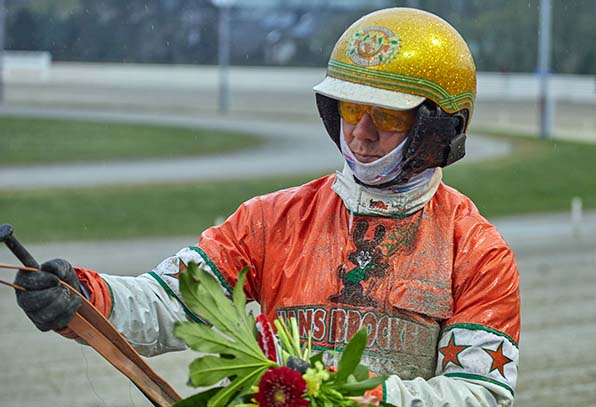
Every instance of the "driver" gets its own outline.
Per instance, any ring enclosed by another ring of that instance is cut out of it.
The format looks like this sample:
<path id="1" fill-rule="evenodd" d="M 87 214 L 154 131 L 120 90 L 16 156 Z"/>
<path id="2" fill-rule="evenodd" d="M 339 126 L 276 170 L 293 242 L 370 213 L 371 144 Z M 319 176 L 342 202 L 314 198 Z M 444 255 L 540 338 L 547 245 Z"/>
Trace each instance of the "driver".
<path id="1" fill-rule="evenodd" d="M 73 267 L 62 259 L 44 263 L 41 273 L 18 272 L 15 283 L 29 289 L 17 294 L 19 304 L 39 329 L 71 334 L 64 329 L 81 302 L 56 283 L 60 278 L 80 288 L 139 352 L 148 356 L 185 348 L 183 341 L 173 335 L 173 322 L 186 319 L 201 320 L 187 309 L 179 294 L 177 278 L 193 260 L 217 277 L 223 289 L 231 292 L 239 271 L 248 264 L 246 295 L 258 302 L 268 318 L 296 316 L 304 339 L 310 330 L 315 349 L 341 351 L 358 328 L 367 327 L 369 335 L 364 361 L 373 372 L 390 376 L 377 395 L 394 406 L 505 406 L 512 405 L 518 369 L 520 317 L 519 281 L 514 255 L 493 225 L 480 215 L 472 200 L 442 182 L 442 168 L 464 157 L 466 133 L 475 101 L 476 73 L 471 53 L 461 36 L 447 22 L 428 12 L 401 7 L 375 11 L 352 24 L 338 41 L 330 57 L 326 78 L 314 88 L 317 106 L 325 128 L 345 160 L 344 170 L 299 186 L 260 196 L 243 203 L 223 224 L 203 231 L 197 242 L 166 259 L 149 272 L 137 277 L 122 277 Z"/>

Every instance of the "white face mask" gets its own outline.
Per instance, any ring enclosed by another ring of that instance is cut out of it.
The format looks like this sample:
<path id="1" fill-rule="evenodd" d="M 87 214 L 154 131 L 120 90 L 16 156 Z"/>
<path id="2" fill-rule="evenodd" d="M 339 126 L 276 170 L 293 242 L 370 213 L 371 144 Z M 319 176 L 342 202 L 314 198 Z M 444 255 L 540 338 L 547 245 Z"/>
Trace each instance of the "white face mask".
<path id="1" fill-rule="evenodd" d="M 340 143 L 342 155 L 353 174 L 363 183 L 367 185 L 380 185 L 390 181 L 395 178 L 401 169 L 400 165 L 403 159 L 403 149 L 405 145 L 406 138 L 396 147 L 386 155 L 370 163 L 363 163 L 357 160 L 353 153 L 350 149 L 345 140 L 342 123 L 340 127 Z"/>
<path id="2" fill-rule="evenodd" d="M 349 169 L 358 180 L 364 184 L 372 186 L 379 185 L 389 182 L 397 177 L 402 169 L 401 165 L 403 161 L 403 150 L 407 139 L 405 139 L 396 147 L 390 152 L 384 156 L 370 163 L 363 163 L 357 160 L 347 144 L 344 137 L 343 122 L 340 126 L 340 143 L 342 154 Z M 407 183 L 389 187 L 389 190 L 396 192 L 405 192 L 422 186 L 427 184 L 435 172 L 436 168 L 429 168 L 413 176 Z"/>

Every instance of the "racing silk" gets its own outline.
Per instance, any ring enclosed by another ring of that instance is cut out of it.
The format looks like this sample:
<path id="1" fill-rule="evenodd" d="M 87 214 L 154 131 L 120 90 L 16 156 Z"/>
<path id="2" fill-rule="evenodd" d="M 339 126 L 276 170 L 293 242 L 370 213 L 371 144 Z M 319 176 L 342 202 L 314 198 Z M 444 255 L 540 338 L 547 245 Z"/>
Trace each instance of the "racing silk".
<path id="1" fill-rule="evenodd" d="M 517 376 L 519 328 L 519 299 L 518 276 L 513 254 L 494 227 L 483 218 L 469 199 L 441 182 L 424 208 L 408 216 L 396 214 L 376 215 L 351 212 L 332 188 L 337 176 L 329 175 L 302 186 L 251 199 L 245 203 L 223 224 L 204 231 L 197 245 L 184 249 L 158 266 L 150 273 L 125 282 L 119 277 L 104 276 L 114 293 L 112 320 L 129 338 L 136 335 L 129 316 L 131 300 L 127 290 L 136 291 L 138 308 L 138 298 L 150 299 L 153 304 L 146 309 L 158 310 L 154 317 L 140 316 L 151 321 L 159 320 L 160 307 L 175 309 L 169 319 L 183 318 L 185 308 L 178 291 L 177 275 L 191 260 L 201 264 L 218 278 L 223 288 L 229 292 L 236 283 L 237 273 L 246 265 L 250 266 L 245 289 L 249 297 L 259 302 L 264 313 L 272 320 L 277 316 L 297 318 L 303 339 L 311 332 L 313 347 L 319 350 L 342 350 L 353 334 L 363 326 L 370 333 L 364 360 L 374 373 L 391 375 L 383 388 L 383 399 L 396 406 L 427 405 L 511 405 Z M 390 201 L 370 199 L 367 204 L 377 212 L 390 206 Z M 161 347 L 175 347 L 173 338 L 158 338 Z M 157 290 L 163 290 L 156 297 L 138 291 Z M 159 323 L 151 327 L 159 334 Z M 137 330 L 144 325 L 135 322 Z"/>

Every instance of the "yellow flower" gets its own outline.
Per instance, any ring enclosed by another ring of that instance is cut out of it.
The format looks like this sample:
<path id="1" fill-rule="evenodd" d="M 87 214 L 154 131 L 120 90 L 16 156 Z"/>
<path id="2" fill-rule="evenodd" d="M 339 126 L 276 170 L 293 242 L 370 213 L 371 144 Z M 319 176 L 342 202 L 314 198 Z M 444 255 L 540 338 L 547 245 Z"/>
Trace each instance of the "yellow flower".
<path id="1" fill-rule="evenodd" d="M 321 362 L 317 361 L 314 368 L 308 368 L 306 372 L 303 377 L 307 384 L 307 395 L 317 397 L 319 392 L 322 382 L 329 379 L 330 375 Z"/>

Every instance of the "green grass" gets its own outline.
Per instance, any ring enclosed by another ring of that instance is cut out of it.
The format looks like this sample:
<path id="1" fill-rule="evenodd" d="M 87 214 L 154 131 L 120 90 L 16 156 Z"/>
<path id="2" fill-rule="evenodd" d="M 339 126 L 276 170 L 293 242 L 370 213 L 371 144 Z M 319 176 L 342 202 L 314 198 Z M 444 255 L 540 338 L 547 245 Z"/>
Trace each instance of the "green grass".
<path id="1" fill-rule="evenodd" d="M 446 168 L 444 178 L 446 182 L 472 198 L 482 213 L 487 217 L 491 218 L 509 215 L 563 211 L 569 210 L 571 199 L 576 196 L 582 199 L 584 208 L 592 209 L 596 207 L 596 145 L 556 140 L 541 141 L 536 138 L 522 135 L 509 136 L 493 131 L 491 135 L 513 143 L 513 154 L 504 158 L 475 163 L 458 165 Z"/>
<path id="2" fill-rule="evenodd" d="M 138 159 L 159 157 L 164 158 L 212 154 L 257 146 L 263 141 L 254 136 L 229 132 L 160 126 L 39 119 L 0 118 L 0 165 L 19 165 L 82 161 Z"/>
<path id="3" fill-rule="evenodd" d="M 71 190 L 67 189 L 30 191 L 0 192 L 0 223 L 11 223 L 15 228 L 15 235 L 24 241 L 85 240 L 157 236 L 196 235 L 214 223 L 217 218 L 226 217 L 238 208 L 240 203 L 252 197 L 285 187 L 306 182 L 315 176 L 299 176 L 284 178 L 229 182 L 204 182 L 163 185 L 108 187 L 100 187 Z"/>
<path id="4" fill-rule="evenodd" d="M 214 223 L 216 218 L 229 215 L 244 201 L 253 196 L 305 182 L 319 175 L 311 174 L 301 176 L 247 181 L 205 182 L 165 185 L 135 186 L 29 191 L 0 191 L 0 223 L 9 222 L 15 226 L 16 234 L 25 241 L 43 241 L 77 239 L 85 240 L 153 236 L 197 235 L 204 229 Z M 495 135 L 514 144 L 514 151 L 511 156 L 477 163 L 463 163 L 445 169 L 445 181 L 471 197 L 484 215 L 490 218 L 507 215 L 568 210 L 573 196 L 582 197 L 585 208 L 596 208 L 596 145 L 554 141 L 545 141 L 519 136 L 512 137 Z"/>

